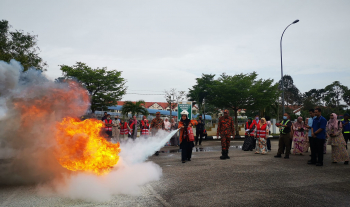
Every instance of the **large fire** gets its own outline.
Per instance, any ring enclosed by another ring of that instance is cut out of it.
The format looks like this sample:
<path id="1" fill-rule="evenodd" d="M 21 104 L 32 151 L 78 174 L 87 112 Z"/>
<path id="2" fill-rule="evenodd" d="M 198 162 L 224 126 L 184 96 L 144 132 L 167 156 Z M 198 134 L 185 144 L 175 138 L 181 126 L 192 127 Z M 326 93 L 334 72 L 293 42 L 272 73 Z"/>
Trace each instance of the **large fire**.
<path id="1" fill-rule="evenodd" d="M 114 165 L 116 165 L 119 159 L 118 153 L 120 152 L 119 143 L 115 144 L 109 142 L 104 138 L 100 136 L 100 132 L 103 125 L 101 121 L 94 119 L 88 119 L 83 121 L 73 118 L 64 118 L 62 122 L 58 123 L 57 127 L 56 138 L 58 144 L 57 157 L 60 164 L 67 169 L 74 171 L 86 171 L 101 175 L 109 172 Z"/>

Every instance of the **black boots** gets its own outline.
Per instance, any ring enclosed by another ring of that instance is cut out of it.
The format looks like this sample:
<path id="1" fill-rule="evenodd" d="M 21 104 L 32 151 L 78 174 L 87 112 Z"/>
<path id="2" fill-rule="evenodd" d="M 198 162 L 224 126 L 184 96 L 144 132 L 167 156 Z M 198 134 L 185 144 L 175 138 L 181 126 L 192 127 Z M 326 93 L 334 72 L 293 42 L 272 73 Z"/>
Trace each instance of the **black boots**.
<path id="1" fill-rule="evenodd" d="M 226 151 L 224 150 L 222 150 L 222 156 L 220 156 L 220 159 L 225 160 L 226 158 Z"/>
<path id="2" fill-rule="evenodd" d="M 220 156 L 220 159 L 225 160 L 226 159 L 230 159 L 230 157 L 228 155 L 228 150 L 222 150 L 222 156 Z"/>

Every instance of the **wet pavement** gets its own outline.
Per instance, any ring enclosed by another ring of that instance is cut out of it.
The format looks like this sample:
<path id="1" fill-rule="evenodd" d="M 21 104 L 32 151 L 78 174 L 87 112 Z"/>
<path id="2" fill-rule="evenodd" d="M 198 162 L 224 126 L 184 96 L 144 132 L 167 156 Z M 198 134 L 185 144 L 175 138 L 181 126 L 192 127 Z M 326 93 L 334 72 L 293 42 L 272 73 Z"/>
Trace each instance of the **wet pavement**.
<path id="1" fill-rule="evenodd" d="M 148 159 L 158 164 L 162 169 L 163 175 L 160 181 L 149 183 L 143 186 L 140 194 L 136 196 L 126 195 L 115 195 L 109 202 L 99 203 L 55 197 L 44 197 L 37 194 L 34 186 L 0 186 L 0 206 L 74 206 L 78 207 L 85 206 L 215 206 L 303 206 L 335 206 L 339 207 L 350 206 L 350 166 L 342 163 L 331 164 L 331 149 L 328 145 L 323 167 L 310 166 L 306 164 L 309 157 L 307 152 L 303 156 L 291 154 L 290 159 L 273 158 L 277 151 L 277 141 L 272 141 L 272 151 L 266 155 L 253 154 L 255 152 L 241 150 L 242 141 L 231 141 L 230 155 L 231 159 L 227 160 L 220 160 L 220 141 L 211 141 L 203 142 L 201 146 L 197 146 L 198 151 L 194 150 L 191 162 L 181 163 L 181 153 L 169 151 L 179 149 L 175 147 L 163 147 L 159 156 L 153 156 Z"/>

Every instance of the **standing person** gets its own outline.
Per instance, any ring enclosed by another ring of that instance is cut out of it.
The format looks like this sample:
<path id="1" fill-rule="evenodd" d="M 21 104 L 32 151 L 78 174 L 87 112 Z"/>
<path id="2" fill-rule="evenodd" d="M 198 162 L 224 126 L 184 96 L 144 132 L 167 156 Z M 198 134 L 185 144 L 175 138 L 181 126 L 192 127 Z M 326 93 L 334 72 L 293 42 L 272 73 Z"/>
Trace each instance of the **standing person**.
<path id="1" fill-rule="evenodd" d="M 163 119 L 160 118 L 160 112 L 156 112 L 156 118 L 155 118 L 151 121 L 150 130 L 152 134 L 152 136 L 156 136 L 156 134 L 157 134 L 159 130 L 164 130 L 164 128 L 165 128 Z M 159 151 L 156 151 L 155 155 L 157 156 L 159 155 Z"/>
<path id="2" fill-rule="evenodd" d="M 127 122 L 128 121 L 126 121 L 123 119 L 121 119 L 120 126 L 120 133 L 121 137 L 120 135 L 121 140 L 126 141 L 128 138 L 128 136 L 130 128 Z"/>
<path id="3" fill-rule="evenodd" d="M 259 123 L 260 122 L 259 115 L 256 115 L 253 121 L 254 127 L 254 131 L 253 129 L 254 136 L 256 134 L 256 130 Z M 257 148 L 256 147 L 256 140 L 254 140 L 253 145 L 253 149 Z M 254 137 L 255 139 L 255 136 Z"/>
<path id="4" fill-rule="evenodd" d="M 276 156 L 273 157 L 278 158 L 280 158 L 284 151 L 285 149 L 285 159 L 289 159 L 290 150 L 291 146 L 290 147 L 291 133 L 292 122 L 288 119 L 288 113 L 284 113 L 283 118 L 283 119 L 280 123 L 276 123 L 276 126 L 280 128 L 279 145 L 278 151 Z"/>
<path id="5" fill-rule="evenodd" d="M 245 125 L 245 139 L 244 143 L 242 147 L 242 150 L 247 151 L 252 151 L 254 149 L 254 145 L 253 143 L 255 142 L 254 135 L 255 135 L 253 131 L 255 126 L 252 121 L 252 118 L 250 117 L 249 116 L 248 120 Z"/>
<path id="6" fill-rule="evenodd" d="M 171 139 L 171 141 L 172 145 L 177 146 L 181 145 L 180 144 L 179 141 L 179 137 L 177 136 L 177 132 Z M 178 128 L 178 124 L 176 123 L 174 118 L 172 118 L 171 121 L 171 131 L 179 129 Z"/>
<path id="7" fill-rule="evenodd" d="M 151 122 L 150 126 L 150 130 L 152 134 L 152 136 L 155 136 L 158 132 L 160 130 L 164 130 L 165 128 L 164 122 L 163 119 L 160 118 L 160 112 L 157 112 L 156 114 L 156 118 L 154 118 Z"/>
<path id="8" fill-rule="evenodd" d="M 302 155 L 306 150 L 305 145 L 305 130 L 303 121 L 302 117 L 298 117 L 297 121 L 292 125 L 293 127 L 293 135 L 294 147 L 293 154 L 298 154 Z"/>
<path id="9" fill-rule="evenodd" d="M 120 121 L 118 117 L 119 116 L 115 116 L 115 120 L 112 121 L 113 126 L 112 127 L 112 134 L 113 140 L 115 143 L 120 142 L 119 136 L 120 134 Z"/>
<path id="10" fill-rule="evenodd" d="M 149 123 L 146 116 L 143 116 L 143 117 L 141 121 L 141 127 L 140 125 L 141 132 L 141 136 L 145 138 L 148 138 L 149 134 Z"/>
<path id="11" fill-rule="evenodd" d="M 269 136 L 271 133 L 271 124 L 272 126 L 270 119 L 270 117 L 268 116 L 266 116 L 266 120 L 268 131 L 269 129 L 267 136 L 267 150 L 270 151 L 271 151 L 271 142 Z"/>
<path id="12" fill-rule="evenodd" d="M 132 123 L 133 124 L 129 127 L 132 128 L 131 138 L 134 140 L 137 138 L 137 124 L 138 126 L 137 117 L 135 116 L 133 116 Z"/>
<path id="13" fill-rule="evenodd" d="M 267 136 L 269 131 L 267 123 L 265 118 L 261 118 L 260 122 L 257 127 L 256 136 L 256 150 L 255 154 L 260 154 L 264 155 L 267 154 Z"/>
<path id="14" fill-rule="evenodd" d="M 170 132 L 171 128 L 171 124 L 168 120 L 168 118 L 165 118 L 164 123 L 164 128 L 166 132 Z"/>
<path id="15" fill-rule="evenodd" d="M 348 149 L 347 145 L 348 141 L 350 138 L 350 126 L 349 117 L 350 117 L 348 113 L 345 113 L 344 115 L 344 119 L 342 120 L 343 132 L 342 131 L 346 144 L 346 149 Z"/>
<path id="16" fill-rule="evenodd" d="M 310 118 L 308 120 L 307 127 L 309 131 L 308 130 L 308 135 L 310 147 L 311 155 L 311 157 L 313 153 L 316 153 L 316 139 L 312 137 L 312 129 L 311 131 L 312 127 L 314 118 L 316 118 L 314 113 L 314 109 L 310 109 L 309 112 L 309 114 Z M 310 163 L 313 160 L 309 160 Z"/>
<path id="17" fill-rule="evenodd" d="M 316 151 L 312 153 L 311 160 L 307 163 L 310 164 L 316 164 L 316 166 L 323 166 L 323 156 L 324 144 L 326 137 L 325 128 L 326 130 L 327 121 L 321 114 L 321 110 L 320 108 L 316 108 L 314 112 L 315 112 L 316 117 L 313 121 L 313 124 L 311 129 L 312 131 L 312 137 L 315 138 L 315 147 Z"/>
<path id="18" fill-rule="evenodd" d="M 198 144 L 198 140 L 199 141 L 199 145 L 201 145 L 202 141 L 204 135 L 203 135 L 205 127 L 206 126 L 202 123 L 202 119 L 201 118 L 197 120 L 198 124 L 196 126 L 196 130 L 195 145 L 197 145 Z"/>
<path id="19" fill-rule="evenodd" d="M 128 137 L 131 138 L 133 133 L 133 126 L 134 126 L 132 118 L 130 118 L 128 123 L 129 127 L 129 130 Z"/>
<path id="20" fill-rule="evenodd" d="M 107 112 L 104 112 L 104 115 L 101 120 L 104 121 L 106 118 L 107 120 Z"/>
<path id="21" fill-rule="evenodd" d="M 181 159 L 183 164 L 184 163 L 187 161 L 191 161 L 192 150 L 194 146 L 194 142 L 189 140 L 188 128 L 192 127 L 192 126 L 197 124 L 197 121 L 188 119 L 188 115 L 189 113 L 185 110 L 181 112 L 181 119 L 179 122 L 178 128 L 180 128 L 180 147 L 182 150 Z"/>
<path id="22" fill-rule="evenodd" d="M 228 155 L 230 144 L 230 138 L 232 134 L 234 139 L 234 123 L 232 117 L 229 116 L 229 112 L 228 110 L 224 110 L 224 116 L 220 117 L 219 119 L 217 131 L 217 135 L 218 139 L 220 134 L 221 137 L 222 155 L 221 157 L 220 155 L 220 159 L 230 159 L 230 157 Z"/>
<path id="23" fill-rule="evenodd" d="M 306 118 L 305 122 L 304 123 L 304 127 L 305 131 L 304 132 L 305 140 L 305 144 L 304 146 L 306 151 L 303 152 L 308 152 L 309 146 L 310 148 L 309 138 L 308 133 L 309 135 L 308 122 L 310 118 Z"/>
<path id="24" fill-rule="evenodd" d="M 112 136 L 112 125 L 113 127 L 112 121 L 110 117 L 110 114 L 107 114 L 107 117 L 104 121 L 106 134 L 108 135 L 107 141 L 108 140 L 109 142 Z"/>
<path id="25" fill-rule="evenodd" d="M 334 113 L 332 113 L 326 127 L 326 133 L 329 139 L 327 144 L 331 145 L 332 149 L 332 163 L 343 162 L 344 160 L 344 164 L 348 164 L 349 162 L 349 156 L 347 151 L 345 147 L 346 145 L 342 132 L 343 127 L 341 121 L 337 121 L 337 115 Z"/>

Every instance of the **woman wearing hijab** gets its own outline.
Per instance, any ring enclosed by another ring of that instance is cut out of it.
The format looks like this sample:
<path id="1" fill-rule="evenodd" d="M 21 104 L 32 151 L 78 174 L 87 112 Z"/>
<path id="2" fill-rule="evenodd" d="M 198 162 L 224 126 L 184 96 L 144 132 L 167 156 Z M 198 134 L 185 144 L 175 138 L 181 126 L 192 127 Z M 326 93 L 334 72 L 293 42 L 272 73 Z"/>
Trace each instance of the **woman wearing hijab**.
<path id="1" fill-rule="evenodd" d="M 344 164 L 348 164 L 349 162 L 349 157 L 348 153 L 345 148 L 346 144 L 342 133 L 342 129 L 343 127 L 341 122 L 337 120 L 337 116 L 334 112 L 330 115 L 330 119 L 328 122 L 326 126 L 326 133 L 328 138 L 328 142 L 327 144 L 332 146 L 332 163 L 343 162 L 344 160 Z"/>
<path id="2" fill-rule="evenodd" d="M 297 121 L 293 124 L 293 135 L 294 147 L 293 154 L 298 154 L 302 155 L 306 150 L 305 145 L 305 128 L 304 124 L 303 119 L 302 117 L 298 117 Z"/>
<path id="3" fill-rule="evenodd" d="M 165 118 L 164 125 L 165 130 L 168 132 L 170 132 L 171 128 L 171 124 L 168 120 L 168 118 Z"/>
<path id="4" fill-rule="evenodd" d="M 255 143 L 254 134 L 254 130 L 255 126 L 252 122 L 252 118 L 250 117 L 249 116 L 248 120 L 245 125 L 245 139 L 244 143 L 242 147 L 242 150 L 247 151 L 252 151 L 254 148 L 254 141 Z"/>
<path id="5" fill-rule="evenodd" d="M 197 121 L 188 119 L 188 115 L 189 113 L 185 110 L 181 112 L 181 120 L 179 121 L 178 128 L 180 128 L 180 138 L 179 136 L 180 142 L 180 148 L 182 149 L 182 153 L 181 155 L 182 159 L 182 163 L 184 163 L 187 161 L 191 161 L 192 149 L 194 146 L 194 142 L 189 140 L 188 128 L 194 126 L 192 125 L 197 125 Z"/>
<path id="6" fill-rule="evenodd" d="M 265 118 L 261 118 L 261 119 L 257 126 L 256 131 L 256 150 L 255 154 L 267 154 L 268 150 L 267 149 L 267 139 L 269 131 L 269 130 L 267 126 L 266 120 Z"/>

